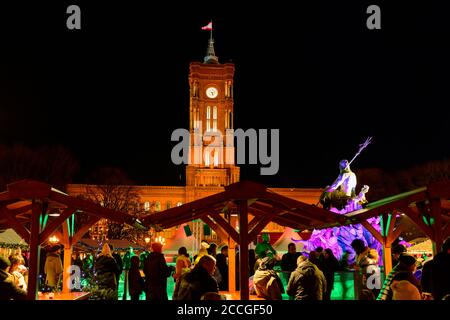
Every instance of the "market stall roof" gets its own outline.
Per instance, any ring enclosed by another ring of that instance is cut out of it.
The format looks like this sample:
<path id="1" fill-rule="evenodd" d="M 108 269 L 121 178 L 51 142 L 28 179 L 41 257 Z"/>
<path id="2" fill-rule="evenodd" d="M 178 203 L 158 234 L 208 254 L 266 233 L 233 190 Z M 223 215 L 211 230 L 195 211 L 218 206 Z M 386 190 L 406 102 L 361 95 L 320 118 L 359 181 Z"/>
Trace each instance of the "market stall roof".
<path id="1" fill-rule="evenodd" d="M 385 230 L 381 230 L 384 236 L 389 236 L 393 241 L 400 233 L 402 228 L 398 228 L 394 233 L 394 225 L 398 215 L 405 215 L 418 225 L 427 236 L 440 247 L 443 240 L 450 235 L 450 181 L 445 181 L 431 183 L 427 186 L 386 198 L 370 203 L 363 209 L 346 214 L 345 216 L 352 224 L 361 223 L 366 226 L 366 220 L 376 216 L 384 216 Z"/>
<path id="2" fill-rule="evenodd" d="M 87 224 L 92 225 L 92 221 L 97 221 L 101 218 L 106 218 L 121 223 L 126 223 L 132 225 L 140 223 L 129 215 L 125 213 L 105 208 L 90 201 L 70 196 L 54 188 L 47 184 L 31 180 L 23 180 L 7 185 L 7 191 L 0 193 L 0 229 L 13 228 L 24 240 L 28 242 L 30 238 L 31 222 L 31 218 L 34 213 L 42 215 L 41 230 L 40 235 L 44 241 L 47 238 L 73 214 L 86 213 L 89 217 Z"/>
<path id="3" fill-rule="evenodd" d="M 28 294 L 28 299 L 33 300 L 37 299 L 39 259 L 40 246 L 61 227 L 62 238 L 61 242 L 67 250 L 64 250 L 64 270 L 70 270 L 69 266 L 71 262 L 70 252 L 73 244 L 77 243 L 93 224 L 103 218 L 132 225 L 139 226 L 139 222 L 128 214 L 105 208 L 90 201 L 70 196 L 44 183 L 31 180 L 23 180 L 7 185 L 7 191 L 0 193 L 0 229 L 12 228 L 28 243 L 30 248 Z M 75 215 L 84 214 L 88 219 L 75 231 Z M 65 271 L 63 275 L 63 283 L 67 283 L 71 272 Z M 68 286 L 64 286 L 64 290 L 69 290 Z"/>
<path id="4" fill-rule="evenodd" d="M 248 181 L 241 181 L 225 187 L 225 191 L 157 213 L 151 214 L 143 219 L 143 223 L 147 225 L 153 224 L 158 225 L 163 228 L 168 228 L 197 219 L 201 219 L 216 231 L 217 224 L 233 237 L 234 232 L 230 228 L 224 227 L 221 214 L 230 215 L 237 214 L 237 201 L 246 200 L 248 204 L 248 213 L 256 217 L 250 223 L 249 227 L 255 227 L 257 223 L 263 220 L 267 223 L 273 221 L 280 225 L 300 230 L 309 229 L 316 229 L 337 226 L 345 223 L 345 217 L 310 204 L 304 203 L 281 195 L 267 189 L 264 185 Z M 253 229 L 256 236 L 259 232 Z"/>

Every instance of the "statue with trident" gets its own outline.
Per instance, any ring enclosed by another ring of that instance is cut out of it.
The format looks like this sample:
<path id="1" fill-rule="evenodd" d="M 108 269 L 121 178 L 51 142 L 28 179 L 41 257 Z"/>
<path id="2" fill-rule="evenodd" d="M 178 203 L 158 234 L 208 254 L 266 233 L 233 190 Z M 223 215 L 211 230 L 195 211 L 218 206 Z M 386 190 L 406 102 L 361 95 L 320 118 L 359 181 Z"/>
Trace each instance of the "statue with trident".
<path id="1" fill-rule="evenodd" d="M 327 186 L 321 196 L 319 201 L 322 205 L 324 209 L 330 210 L 332 207 L 335 208 L 339 211 L 344 210 L 348 212 L 352 211 L 357 208 L 357 204 L 362 204 L 366 202 L 365 195 L 370 188 L 365 184 L 357 196 L 355 190 L 357 182 L 356 176 L 350 168 L 350 165 L 361 152 L 365 148 L 370 144 L 372 137 L 368 137 L 363 144 L 360 144 L 358 152 L 355 155 L 350 162 L 347 160 L 341 160 L 339 164 L 340 174 L 331 186 Z"/>

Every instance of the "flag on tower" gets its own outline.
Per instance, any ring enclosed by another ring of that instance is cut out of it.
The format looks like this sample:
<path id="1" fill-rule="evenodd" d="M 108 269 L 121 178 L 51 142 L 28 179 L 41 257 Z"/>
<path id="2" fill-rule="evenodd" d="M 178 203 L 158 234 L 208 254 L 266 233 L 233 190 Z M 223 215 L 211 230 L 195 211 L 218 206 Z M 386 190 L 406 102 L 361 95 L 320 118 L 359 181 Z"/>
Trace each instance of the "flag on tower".
<path id="1" fill-rule="evenodd" d="M 212 21 L 208 23 L 209 24 L 201 28 L 203 30 L 211 30 L 213 29 L 212 25 Z"/>

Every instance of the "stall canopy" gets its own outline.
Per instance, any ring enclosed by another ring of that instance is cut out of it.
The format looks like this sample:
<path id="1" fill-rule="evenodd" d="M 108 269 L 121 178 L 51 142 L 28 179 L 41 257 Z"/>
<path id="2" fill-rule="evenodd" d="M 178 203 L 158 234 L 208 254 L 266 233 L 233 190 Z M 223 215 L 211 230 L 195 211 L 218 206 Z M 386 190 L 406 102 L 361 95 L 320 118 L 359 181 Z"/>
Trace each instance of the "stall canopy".
<path id="1" fill-rule="evenodd" d="M 428 186 L 420 188 L 383 199 L 370 203 L 363 209 L 346 214 L 347 221 L 353 223 L 362 223 L 385 247 L 389 248 L 392 243 L 400 234 L 403 230 L 404 224 L 398 222 L 406 216 L 416 224 L 433 243 L 433 250 L 435 254 L 439 251 L 443 241 L 450 235 L 450 181 L 443 181 L 429 184 Z M 382 225 L 381 233 L 374 230 L 365 220 L 375 216 L 380 216 Z"/>
<path id="2" fill-rule="evenodd" d="M 229 239 L 229 248 L 233 250 L 229 255 L 229 285 L 230 291 L 234 291 L 234 243 L 240 244 L 240 261 L 248 261 L 248 245 L 264 228 L 271 221 L 283 226 L 298 230 L 306 230 L 319 229 L 360 223 L 368 229 L 383 245 L 386 272 L 390 272 L 391 264 L 390 244 L 400 235 L 402 230 L 401 217 L 405 215 L 415 222 L 432 240 L 435 245 L 435 251 L 439 250 L 442 240 L 449 235 L 450 181 L 433 183 L 425 187 L 370 203 L 363 209 L 344 215 L 339 215 L 310 204 L 306 204 L 270 191 L 264 185 L 247 181 L 243 181 L 224 187 L 226 191 L 151 215 L 143 219 L 143 224 L 153 224 L 168 228 L 196 219 L 200 219 L 207 224 L 223 239 Z M 241 299 L 245 300 L 249 299 L 248 286 L 248 268 L 241 263 L 240 274 Z M 375 216 L 380 216 L 382 231 L 380 235 L 366 220 Z"/>
<path id="3" fill-rule="evenodd" d="M 230 291 L 235 291 L 234 272 L 235 268 L 234 253 L 235 244 L 240 244 L 240 261 L 248 261 L 248 245 L 264 228 L 271 220 L 283 226 L 299 230 L 324 228 L 342 225 L 347 221 L 345 217 L 318 207 L 289 198 L 268 190 L 264 185 L 248 181 L 243 181 L 227 186 L 223 192 L 154 214 L 149 215 L 143 219 L 143 224 L 158 225 L 163 228 L 169 228 L 193 220 L 200 219 L 207 224 L 223 239 L 229 239 L 229 285 Z M 240 289 L 241 299 L 245 300 L 249 299 L 248 282 L 248 267 L 240 263 Z M 249 222 L 249 213 L 251 218 Z"/>
<path id="4" fill-rule="evenodd" d="M 130 225 L 143 227 L 140 223 L 128 214 L 108 209 L 87 200 L 73 197 L 53 188 L 47 184 L 31 180 L 23 180 L 7 185 L 7 191 L 0 193 L 0 229 L 12 228 L 22 238 L 29 244 L 30 249 L 28 294 L 30 299 L 36 299 L 37 291 L 38 270 L 40 250 L 40 246 L 48 240 L 51 235 L 59 232 L 63 238 L 61 242 L 64 246 L 64 285 L 69 276 L 68 269 L 71 263 L 71 257 L 72 245 L 79 241 L 92 225 L 103 218 Z M 75 215 L 83 215 L 86 221 L 75 231 Z M 63 290 L 68 290 L 67 286 L 63 286 Z"/>

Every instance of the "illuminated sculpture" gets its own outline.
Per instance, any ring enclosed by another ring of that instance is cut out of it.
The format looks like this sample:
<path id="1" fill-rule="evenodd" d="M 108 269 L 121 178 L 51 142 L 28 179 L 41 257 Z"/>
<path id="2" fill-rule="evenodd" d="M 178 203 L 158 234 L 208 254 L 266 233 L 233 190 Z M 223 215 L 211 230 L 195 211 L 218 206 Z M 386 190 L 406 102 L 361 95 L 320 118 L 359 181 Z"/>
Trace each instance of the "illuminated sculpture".
<path id="1" fill-rule="evenodd" d="M 340 174 L 332 185 L 326 187 L 320 198 L 320 202 L 323 208 L 339 214 L 344 214 L 361 209 L 367 201 L 365 195 L 370 188 L 365 184 L 358 195 L 355 191 L 357 183 L 356 175 L 350 170 L 350 164 L 356 157 L 370 142 L 371 138 L 368 138 L 364 144 L 360 145 L 360 149 L 351 161 L 343 160 L 339 163 Z M 372 234 L 368 231 L 360 224 L 345 226 L 312 231 L 310 239 L 306 240 L 291 240 L 303 243 L 305 250 L 310 251 L 314 250 L 318 247 L 326 248 L 330 248 L 335 256 L 340 260 L 344 255 L 351 263 L 354 259 L 354 251 L 351 246 L 351 242 L 355 239 L 361 239 L 368 247 L 376 249 L 382 257 L 382 245 L 374 238 Z M 367 220 L 377 231 L 381 230 L 378 216 Z"/>

